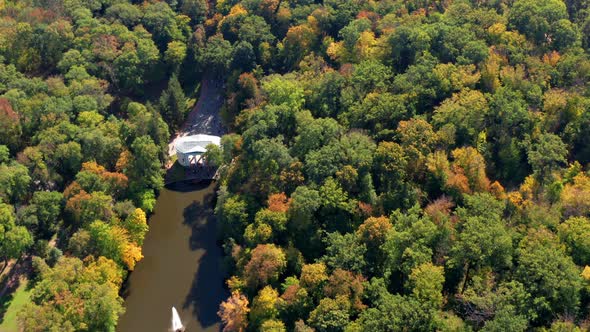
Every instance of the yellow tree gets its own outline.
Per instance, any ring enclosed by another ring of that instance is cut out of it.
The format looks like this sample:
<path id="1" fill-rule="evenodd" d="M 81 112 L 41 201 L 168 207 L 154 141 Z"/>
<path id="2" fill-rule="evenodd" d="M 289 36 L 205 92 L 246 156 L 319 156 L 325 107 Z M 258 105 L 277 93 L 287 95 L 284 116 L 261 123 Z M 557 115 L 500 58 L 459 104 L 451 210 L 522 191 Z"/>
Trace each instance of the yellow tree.
<path id="1" fill-rule="evenodd" d="M 147 224 L 146 215 L 144 211 L 140 208 L 136 208 L 125 220 L 123 223 L 124 228 L 126 229 L 129 235 L 131 241 L 141 246 L 143 242 L 145 236 L 149 228 Z"/>

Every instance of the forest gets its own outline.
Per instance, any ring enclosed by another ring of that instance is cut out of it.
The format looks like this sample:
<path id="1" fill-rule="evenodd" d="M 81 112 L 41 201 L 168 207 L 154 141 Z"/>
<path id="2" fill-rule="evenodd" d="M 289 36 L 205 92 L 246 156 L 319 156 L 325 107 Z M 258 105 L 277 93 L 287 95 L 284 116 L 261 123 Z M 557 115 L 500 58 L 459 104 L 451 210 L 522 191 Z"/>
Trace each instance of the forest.
<path id="1" fill-rule="evenodd" d="M 21 265 L 30 270 L 30 299 L 17 314 L 18 324 L 23 331 L 114 331 L 123 309 L 122 283 L 142 257 L 141 248 L 169 159 L 168 142 L 182 125 L 202 79 L 218 79 L 226 84 L 222 117 L 231 133 L 222 137 L 221 148 L 207 151 L 207 158 L 222 170 L 215 210 L 230 295 L 218 308 L 224 331 L 305 332 L 416 331 L 585 331 L 590 323 L 590 0 L 573 0 L 0 0 L 0 264 L 1 274 Z"/>

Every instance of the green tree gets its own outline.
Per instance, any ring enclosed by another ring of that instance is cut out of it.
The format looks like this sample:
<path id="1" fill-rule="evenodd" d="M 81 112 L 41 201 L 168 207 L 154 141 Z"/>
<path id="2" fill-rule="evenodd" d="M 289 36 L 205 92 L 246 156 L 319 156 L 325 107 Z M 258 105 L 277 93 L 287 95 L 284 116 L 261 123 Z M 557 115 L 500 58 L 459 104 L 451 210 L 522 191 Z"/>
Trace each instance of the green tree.
<path id="1" fill-rule="evenodd" d="M 562 1 L 556 0 L 543 0 L 539 1 L 525 0 L 517 0 L 514 4 L 509 13 L 508 19 L 511 26 L 516 28 L 528 37 L 539 43 L 546 43 L 550 39 L 553 32 L 552 26 L 561 19 L 567 18 L 566 4 Z"/>
<path id="2" fill-rule="evenodd" d="M 205 19 L 208 11 L 208 3 L 204 0 L 182 0 L 180 8 L 183 13 L 190 17 L 192 21 L 191 23 L 194 25 L 202 23 Z"/>
<path id="3" fill-rule="evenodd" d="M 3 269 L 5 268 L 9 259 L 18 259 L 33 243 L 33 238 L 29 232 L 25 227 L 16 225 L 16 217 L 12 206 L 4 203 L 0 203 L 0 256 L 4 261 Z"/>
<path id="4" fill-rule="evenodd" d="M 465 289 L 465 284 L 470 277 L 470 272 L 484 266 L 490 266 L 496 269 L 506 268 L 512 266 L 512 237 L 502 218 L 504 205 L 489 194 L 477 194 L 473 196 L 466 196 L 466 206 L 457 210 L 457 214 L 461 221 L 458 237 L 451 250 L 449 266 L 461 269 L 463 274 L 463 281 L 460 292 Z"/>
<path id="5" fill-rule="evenodd" d="M 164 54 L 164 58 L 167 63 L 172 68 L 173 72 L 178 72 L 180 66 L 183 62 L 187 54 L 187 48 L 186 44 L 180 41 L 173 41 L 168 44 L 166 50 Z"/>
<path id="6" fill-rule="evenodd" d="M 442 294 L 444 279 L 444 274 L 443 267 L 435 266 L 429 262 L 424 264 L 420 265 L 413 269 L 409 277 L 408 281 L 412 296 L 422 303 L 425 306 L 433 310 L 437 310 L 441 308 L 443 304 L 443 294 Z"/>
<path id="7" fill-rule="evenodd" d="M 361 273 L 363 272 L 367 263 L 364 259 L 367 250 L 366 245 L 360 242 L 353 232 L 343 235 L 337 232 L 333 233 L 329 233 L 326 238 L 326 253 L 322 258 L 326 265 L 332 269 L 342 269 L 354 272 Z"/>
<path id="8" fill-rule="evenodd" d="M 58 231 L 60 223 L 60 218 L 64 204 L 63 203 L 63 197 L 62 193 L 53 191 L 52 192 L 46 191 L 34 192 L 31 202 L 36 207 L 36 214 L 38 221 L 39 233 L 46 237 L 48 237 L 54 234 Z"/>
<path id="9" fill-rule="evenodd" d="M 227 193 L 227 189 L 222 187 L 220 191 L 220 196 L 215 211 L 219 219 L 223 233 L 235 239 L 239 239 L 246 227 L 248 222 L 247 206 L 245 201 L 238 196 L 231 196 Z"/>
<path id="10" fill-rule="evenodd" d="M 129 3 L 121 2 L 123 3 L 116 3 L 106 9 L 105 15 L 113 20 L 118 20 L 129 28 L 134 27 L 141 19 L 142 14 L 141 9 L 134 5 Z"/>
<path id="11" fill-rule="evenodd" d="M 483 131 L 485 127 L 486 116 L 489 110 L 488 104 L 486 98 L 480 91 L 467 89 L 455 94 L 450 98 L 443 101 L 441 105 L 436 108 L 433 118 L 433 122 L 441 128 L 445 125 L 452 124 L 456 130 L 457 140 L 458 144 L 466 143 L 471 144 L 475 143 L 479 133 Z"/>
<path id="12" fill-rule="evenodd" d="M 13 161 L 11 164 L 0 164 L 0 197 L 11 202 L 23 201 L 30 191 L 32 179 L 26 167 Z"/>
<path id="13" fill-rule="evenodd" d="M 537 312 L 537 323 L 548 324 L 551 317 L 548 313 L 568 315 L 575 315 L 578 309 L 580 299 L 581 279 L 579 271 L 570 257 L 566 255 L 565 247 L 554 234 L 545 229 L 530 230 L 526 237 L 522 239 L 517 250 L 517 264 L 515 278 L 523 284 L 528 292 L 532 295 L 531 308 Z"/>
<path id="14" fill-rule="evenodd" d="M 187 112 L 186 97 L 176 75 L 174 73 L 169 80 L 167 89 L 163 91 L 159 99 L 159 109 L 162 116 L 172 130 L 178 130 L 184 121 Z"/>
<path id="15" fill-rule="evenodd" d="M 432 329 L 434 320 L 433 313 L 429 309 L 422 306 L 422 303 L 412 297 L 406 297 L 399 295 L 391 295 L 384 288 L 380 297 L 375 307 L 364 310 L 356 321 L 361 331 L 383 331 L 390 332 L 402 330 L 417 331 Z"/>
<path id="16" fill-rule="evenodd" d="M 229 68 L 232 58 L 231 56 L 233 48 L 230 42 L 226 40 L 220 35 L 216 35 L 209 38 L 203 57 L 203 64 L 204 68 L 209 68 L 210 71 L 218 76 L 222 77 Z"/>
<path id="17" fill-rule="evenodd" d="M 122 283 L 122 272 L 114 262 L 103 257 L 96 260 L 90 260 L 85 263 L 76 258 L 62 257 L 53 268 L 49 268 L 44 262 L 35 261 L 40 271 L 40 281 L 36 283 L 31 293 L 31 300 L 19 314 L 18 319 L 26 331 L 44 331 L 48 329 L 63 331 L 78 331 L 82 329 L 87 329 L 93 331 L 105 331 L 114 332 L 119 316 L 124 312 L 123 301 L 118 294 L 118 290 Z"/>
<path id="18" fill-rule="evenodd" d="M 590 265 L 590 243 L 588 240 L 588 235 L 590 235 L 590 223 L 588 219 L 583 217 L 573 217 L 558 225 L 558 235 L 562 242 L 567 246 L 567 250 L 571 255 L 574 262 L 581 266 Z"/>
<path id="19" fill-rule="evenodd" d="M 553 134 L 545 133 L 530 141 L 528 149 L 528 161 L 532 168 L 537 179 L 545 183 L 551 181 L 552 175 L 551 173 L 566 163 L 567 147 L 562 141 L 559 136 Z"/>
<path id="20" fill-rule="evenodd" d="M 163 187 L 163 179 L 160 160 L 158 159 L 159 149 L 154 143 L 152 139 L 148 136 L 143 136 L 135 139 L 131 146 L 131 150 L 133 158 L 126 173 L 130 179 L 130 188 L 132 192 L 139 193 L 144 190 L 148 190 L 152 189 L 158 191 Z"/>
<path id="21" fill-rule="evenodd" d="M 182 28 L 177 20 L 176 14 L 175 13 L 166 2 L 157 2 L 146 6 L 142 20 L 142 22 L 147 29 L 153 34 L 153 39 L 160 50 L 164 50 L 167 44 L 174 40 L 182 40 L 186 37 L 183 34 Z"/>
<path id="22" fill-rule="evenodd" d="M 310 314 L 308 321 L 309 324 L 319 332 L 323 332 L 334 331 L 334 332 L 343 331 L 350 321 L 351 307 L 349 300 L 343 296 L 339 296 L 335 299 L 327 298 L 322 299 L 317 307 Z"/>

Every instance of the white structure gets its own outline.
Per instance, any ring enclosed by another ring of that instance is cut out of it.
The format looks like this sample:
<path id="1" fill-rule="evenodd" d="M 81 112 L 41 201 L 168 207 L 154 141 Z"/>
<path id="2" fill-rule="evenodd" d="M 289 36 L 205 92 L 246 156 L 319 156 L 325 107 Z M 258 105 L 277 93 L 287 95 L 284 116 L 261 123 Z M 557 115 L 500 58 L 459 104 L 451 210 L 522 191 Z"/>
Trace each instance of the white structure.
<path id="1" fill-rule="evenodd" d="M 181 332 L 185 331 L 185 328 L 182 323 L 178 313 L 176 309 L 173 306 L 172 309 L 172 329 L 170 329 L 174 332 Z"/>
<path id="2" fill-rule="evenodd" d="M 192 165 L 201 165 L 203 162 L 202 156 L 205 151 L 206 153 L 206 145 L 213 144 L 220 146 L 220 142 L 221 138 L 217 136 L 198 134 L 197 135 L 187 136 L 179 138 L 175 144 L 176 153 L 178 162 L 183 166 L 188 167 Z"/>

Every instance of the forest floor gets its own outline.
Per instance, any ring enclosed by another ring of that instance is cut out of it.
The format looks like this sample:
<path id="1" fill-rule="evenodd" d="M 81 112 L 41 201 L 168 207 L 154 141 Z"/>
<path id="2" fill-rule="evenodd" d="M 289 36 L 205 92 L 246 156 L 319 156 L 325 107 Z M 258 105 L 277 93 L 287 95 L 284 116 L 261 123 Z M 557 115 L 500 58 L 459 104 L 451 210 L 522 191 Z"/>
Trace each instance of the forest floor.
<path id="1" fill-rule="evenodd" d="M 181 137 L 199 134 L 205 134 L 218 136 L 222 136 L 226 131 L 220 116 L 220 110 L 223 104 L 223 81 L 204 78 L 201 84 L 199 97 L 196 104 L 187 117 L 181 129 L 176 134 L 169 144 L 169 155 L 172 161 L 166 168 L 170 168 L 175 160 L 175 141 Z"/>

